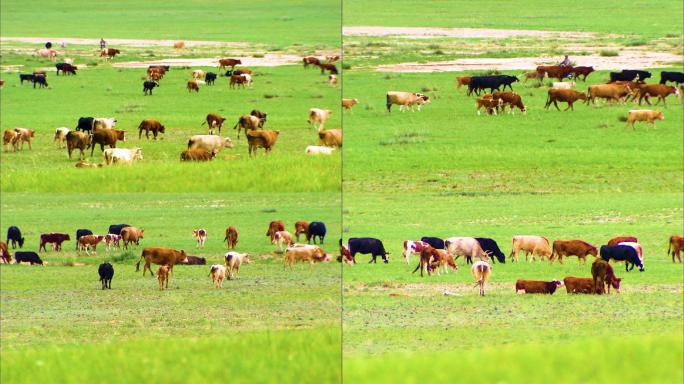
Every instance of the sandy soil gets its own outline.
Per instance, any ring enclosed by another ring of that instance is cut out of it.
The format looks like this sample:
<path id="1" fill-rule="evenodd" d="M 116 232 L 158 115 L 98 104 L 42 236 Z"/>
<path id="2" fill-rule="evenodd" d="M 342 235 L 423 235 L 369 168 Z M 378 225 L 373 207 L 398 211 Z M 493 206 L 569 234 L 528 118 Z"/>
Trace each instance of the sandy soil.
<path id="1" fill-rule="evenodd" d="M 560 59 L 556 57 L 524 57 L 520 58 L 476 58 L 460 59 L 449 61 L 421 63 L 404 63 L 392 65 L 380 65 L 377 70 L 383 72 L 439 72 L 481 70 L 532 70 L 539 65 L 548 65 L 556 62 Z M 684 56 L 667 53 L 635 51 L 624 51 L 615 57 L 605 57 L 597 55 L 581 56 L 574 56 L 570 58 L 579 66 L 593 66 L 598 70 L 616 70 L 626 68 L 650 68 L 666 66 L 677 64 L 681 65 L 684 61 Z"/>
<path id="2" fill-rule="evenodd" d="M 248 47 L 249 43 L 237 42 L 198 41 L 194 40 L 156 40 L 134 39 L 106 39 L 108 46 L 134 46 L 138 47 L 157 46 L 164 46 L 173 47 L 174 43 L 179 41 L 183 41 L 186 47 L 201 46 L 243 47 Z M 0 37 L 0 41 L 11 41 L 29 43 L 43 44 L 48 41 L 50 41 L 57 46 L 63 42 L 67 44 L 84 45 L 92 45 L 99 48 L 99 39 L 79 38 L 53 37 Z"/>
<path id="3" fill-rule="evenodd" d="M 343 35 L 348 36 L 396 36 L 419 39 L 439 37 L 476 38 L 503 38 L 519 36 L 553 37 L 574 38 L 586 38 L 594 36 L 594 33 L 582 32 L 574 32 L 531 30 L 489 29 L 461 28 L 443 28 L 421 27 L 389 27 L 367 26 L 360 26 L 356 27 L 343 27 Z"/>

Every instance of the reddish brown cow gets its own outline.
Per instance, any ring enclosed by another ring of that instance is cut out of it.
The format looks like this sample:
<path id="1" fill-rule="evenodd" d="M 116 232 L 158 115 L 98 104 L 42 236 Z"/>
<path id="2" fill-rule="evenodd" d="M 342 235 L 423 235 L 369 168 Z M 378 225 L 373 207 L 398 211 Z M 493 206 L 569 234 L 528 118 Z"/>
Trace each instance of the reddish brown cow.
<path id="1" fill-rule="evenodd" d="M 147 247 L 143 249 L 140 259 L 136 265 L 136 272 L 138 272 L 141 261 L 145 260 L 143 275 L 143 277 L 148 269 L 153 277 L 155 276 L 150 267 L 151 263 L 159 265 L 165 265 L 169 266 L 169 271 L 172 272 L 174 264 L 187 261 L 187 255 L 184 250 L 178 251 L 174 249 L 163 247 Z"/>
<path id="2" fill-rule="evenodd" d="M 119 54 L 120 54 L 120 50 L 112 48 L 103 48 L 101 52 L 101 57 L 112 58 Z"/>
<path id="3" fill-rule="evenodd" d="M 591 73 L 595 71 L 593 67 L 591 66 L 575 66 L 577 67 L 573 67 L 571 72 L 573 76 L 573 79 L 576 80 L 581 76 L 583 76 L 583 81 L 586 81 L 587 76 Z"/>
<path id="4" fill-rule="evenodd" d="M 630 236 L 618 236 L 613 238 L 608 241 L 607 245 L 612 246 L 618 245 L 618 243 L 625 242 L 631 242 L 638 243 L 638 241 L 636 237 Z"/>
<path id="5" fill-rule="evenodd" d="M 247 79 L 241 75 L 231 75 L 230 80 L 229 87 L 232 88 L 240 87 L 240 86 L 244 88 L 246 83 L 247 83 Z"/>
<path id="6" fill-rule="evenodd" d="M 0 241 L 0 263 L 8 263 L 8 264 L 12 262 L 11 254 L 8 249 L 8 247 L 6 243 L 2 241 Z"/>
<path id="7" fill-rule="evenodd" d="M 510 111 L 513 112 L 516 106 L 521 112 L 525 113 L 526 109 L 522 101 L 521 96 L 514 92 L 493 92 L 492 96 L 494 100 L 500 99 L 504 103 L 501 107 L 502 111 L 505 111 L 506 106 L 510 106 Z"/>
<path id="8" fill-rule="evenodd" d="M 666 107 L 666 97 L 672 94 L 678 94 L 677 88 L 673 86 L 669 86 L 662 84 L 645 84 L 640 88 L 639 93 L 639 104 L 641 105 L 642 100 L 645 98 L 647 104 L 651 105 L 649 98 L 651 96 L 657 97 L 658 101 L 657 100 L 656 105 L 657 105 L 662 101 Z"/>
<path id="9" fill-rule="evenodd" d="M 209 151 L 203 148 L 192 148 L 182 152 L 180 156 L 181 161 L 209 161 L 213 160 L 216 156 L 216 151 Z"/>
<path id="10" fill-rule="evenodd" d="M 225 58 L 219 60 L 219 69 L 224 69 L 225 67 L 229 67 L 233 68 L 237 65 L 242 63 L 240 59 Z"/>
<path id="11" fill-rule="evenodd" d="M 121 230 L 121 236 L 123 243 L 124 248 L 127 249 L 129 243 L 135 243 L 136 246 L 139 245 L 139 241 L 144 238 L 144 229 L 140 229 L 135 227 L 128 226 Z"/>
<path id="12" fill-rule="evenodd" d="M 206 117 L 205 122 L 202 123 L 201 126 L 208 125 L 210 133 L 211 134 L 213 133 L 215 129 L 218 129 L 219 134 L 220 134 L 222 126 L 226 120 L 226 118 L 220 115 L 212 113 L 209 113 Z"/>
<path id="13" fill-rule="evenodd" d="M 235 226 L 230 226 L 226 229 L 224 241 L 227 242 L 227 245 L 229 249 L 233 249 L 236 247 L 238 240 L 238 232 Z"/>
<path id="14" fill-rule="evenodd" d="M 306 68 L 310 65 L 315 65 L 317 66 L 321 64 L 319 59 L 315 57 L 311 56 L 306 56 L 308 57 L 304 57 L 303 60 L 304 68 Z"/>
<path id="15" fill-rule="evenodd" d="M 274 221 L 270 221 L 268 229 L 265 236 L 270 237 L 271 243 L 273 244 L 275 240 L 275 233 L 279 231 L 284 231 L 285 227 L 282 221 L 278 220 Z"/>
<path id="16" fill-rule="evenodd" d="M 553 242 L 553 250 L 550 259 L 552 264 L 557 255 L 559 263 L 563 264 L 563 256 L 578 256 L 578 263 L 586 264 L 586 259 L 587 255 L 591 255 L 597 258 L 597 247 L 581 240 L 557 240 Z"/>
<path id="17" fill-rule="evenodd" d="M 57 233 L 49 233 L 47 234 L 41 234 L 40 237 L 39 253 L 41 250 L 46 251 L 46 244 L 53 244 L 53 249 L 59 251 L 60 251 L 62 247 L 62 242 L 71 240 L 69 234 Z"/>
<path id="18" fill-rule="evenodd" d="M 335 65 L 330 63 L 321 63 L 317 65 L 319 66 L 321 70 L 321 74 L 324 74 L 327 69 L 330 73 L 331 74 L 338 74 L 338 71 Z"/>
<path id="19" fill-rule="evenodd" d="M 116 141 L 125 141 L 125 131 L 121 130 L 117 130 L 108 128 L 102 128 L 94 131 L 93 135 L 91 137 L 91 143 L 89 144 L 91 148 L 91 156 L 93 156 L 95 146 L 98 144 L 100 145 L 101 151 L 104 151 L 104 146 L 107 145 L 111 148 L 116 148 Z"/>
<path id="20" fill-rule="evenodd" d="M 611 265 L 606 261 L 598 257 L 592 264 L 591 270 L 594 284 L 594 291 L 599 294 L 606 293 L 605 288 L 607 285 L 607 291 L 609 295 L 611 286 L 619 293 L 620 291 L 620 286 L 621 278 L 617 278 Z"/>
<path id="21" fill-rule="evenodd" d="M 566 290 L 568 294 L 576 294 L 580 293 L 587 294 L 592 294 L 596 293 L 593 278 L 586 278 L 574 277 L 570 276 L 563 279 Z"/>
<path id="22" fill-rule="evenodd" d="M 571 66 L 559 66 L 553 65 L 555 66 L 537 66 L 536 70 L 542 78 L 546 75 L 550 78 L 556 78 L 560 81 L 568 77 L 568 75 L 572 73 L 573 67 Z"/>
<path id="23" fill-rule="evenodd" d="M 562 285 L 561 281 L 555 280 L 548 282 L 544 281 L 522 280 L 517 280 L 515 288 L 517 293 L 521 290 L 525 291 L 525 293 L 536 294 L 536 293 L 543 294 L 553 294 L 556 290 L 556 289 Z"/>
<path id="24" fill-rule="evenodd" d="M 89 254 L 89 249 L 92 248 L 95 254 L 97 246 L 100 242 L 104 240 L 104 236 L 100 235 L 87 235 L 81 236 L 78 240 L 78 249 L 79 253 L 84 250 L 88 256 Z"/>
<path id="25" fill-rule="evenodd" d="M 247 132 L 248 150 L 249 156 L 256 156 L 256 152 L 258 148 L 264 148 L 267 154 L 270 152 L 276 143 L 280 131 L 262 130 L 253 130 Z"/>
<path id="26" fill-rule="evenodd" d="M 557 102 L 564 102 L 568 103 L 568 107 L 564 110 L 570 109 L 574 111 L 573 103 L 579 100 L 587 100 L 587 95 L 581 92 L 575 90 L 551 88 L 548 92 L 547 103 L 546 101 L 545 109 L 548 109 L 552 102 L 556 108 L 560 111 Z"/>
<path id="27" fill-rule="evenodd" d="M 672 257 L 672 261 L 675 262 L 675 255 L 681 264 L 682 263 L 681 252 L 684 247 L 684 236 L 678 235 L 674 235 L 670 237 L 668 249 L 668 256 L 671 252 Z"/>
<path id="28" fill-rule="evenodd" d="M 294 223 L 295 229 L 295 235 L 297 242 L 299 242 L 301 233 L 306 235 L 308 233 L 308 229 L 309 223 L 305 221 L 298 221 Z"/>
<path id="29" fill-rule="evenodd" d="M 470 83 L 472 77 L 470 76 L 463 76 L 461 77 L 457 77 L 456 80 L 456 88 L 459 89 L 463 86 L 465 86 L 467 87 Z"/>
<path id="30" fill-rule="evenodd" d="M 165 133 L 165 128 L 158 120 L 154 119 L 144 119 L 139 125 L 139 139 L 141 138 L 143 130 L 144 132 L 145 130 L 146 138 L 149 139 L 149 132 L 151 131 L 156 141 L 158 133 Z"/>
<path id="31" fill-rule="evenodd" d="M 187 86 L 186 87 L 190 94 L 193 91 L 197 92 L 198 94 L 199 90 L 199 86 L 196 80 L 191 80 L 187 82 Z"/>

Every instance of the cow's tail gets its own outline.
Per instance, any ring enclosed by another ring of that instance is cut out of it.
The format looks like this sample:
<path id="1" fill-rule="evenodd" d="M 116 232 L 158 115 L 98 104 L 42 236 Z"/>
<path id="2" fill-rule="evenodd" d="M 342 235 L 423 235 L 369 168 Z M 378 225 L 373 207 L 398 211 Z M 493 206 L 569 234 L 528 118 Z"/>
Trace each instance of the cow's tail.
<path id="1" fill-rule="evenodd" d="M 668 247 L 667 256 L 669 256 L 671 252 L 670 252 L 672 247 L 673 239 L 671 236 L 669 242 Z M 673 258 L 674 260 L 674 255 Z"/>
<path id="2" fill-rule="evenodd" d="M 386 106 L 387 112 L 391 112 L 391 107 L 390 96 L 388 93 L 386 96 Z"/>
<path id="3" fill-rule="evenodd" d="M 205 121 L 203 121 L 201 125 L 202 126 L 206 125 L 208 123 Z"/>
<path id="4" fill-rule="evenodd" d="M 139 268 L 140 264 L 143 259 L 143 255 L 141 253 L 141 257 L 140 259 L 136 264 L 136 272 L 139 272 Z"/>

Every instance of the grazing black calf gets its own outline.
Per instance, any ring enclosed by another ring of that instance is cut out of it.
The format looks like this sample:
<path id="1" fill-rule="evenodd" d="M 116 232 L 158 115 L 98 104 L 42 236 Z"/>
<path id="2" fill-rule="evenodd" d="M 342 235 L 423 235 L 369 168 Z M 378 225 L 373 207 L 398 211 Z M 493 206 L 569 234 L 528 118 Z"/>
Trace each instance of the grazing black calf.
<path id="1" fill-rule="evenodd" d="M 348 248 L 354 263 L 356 262 L 355 257 L 356 253 L 367 254 L 371 254 L 371 259 L 368 263 L 376 263 L 376 257 L 380 255 L 385 263 L 388 263 L 387 255 L 390 255 L 385 250 L 384 246 L 381 240 L 374 238 L 350 238 L 348 241 Z"/>
<path id="2" fill-rule="evenodd" d="M 23 83 L 24 81 L 33 82 L 34 76 L 33 74 L 19 74 L 20 80 L 20 82 L 23 86 Z"/>
<path id="3" fill-rule="evenodd" d="M 79 131 L 79 130 L 90 133 L 92 131 L 94 123 L 94 118 L 92 117 L 80 117 L 76 126 L 75 130 Z"/>
<path id="4" fill-rule="evenodd" d="M 684 84 L 684 73 L 682 72 L 670 72 L 664 71 L 662 72 L 661 73 L 661 77 L 660 84 L 664 84 L 669 81 L 681 84 Z"/>
<path id="5" fill-rule="evenodd" d="M 106 262 L 99 265 L 98 271 L 102 285 L 102 289 L 111 289 L 111 281 L 114 275 L 114 271 L 113 267 L 110 263 Z"/>
<path id="6" fill-rule="evenodd" d="M 214 83 L 217 77 L 217 74 L 212 72 L 207 72 L 205 76 L 205 81 L 207 85 L 214 85 Z"/>
<path id="7" fill-rule="evenodd" d="M 152 91 L 155 87 L 159 87 L 159 83 L 156 81 L 145 81 L 143 85 L 144 85 L 144 90 L 143 88 L 144 94 L 145 95 L 152 95 Z"/>
<path id="8" fill-rule="evenodd" d="M 35 89 L 37 84 L 41 87 L 39 88 L 44 88 L 48 86 L 48 84 L 45 76 L 34 76 L 33 81 L 33 86 Z"/>
<path id="9" fill-rule="evenodd" d="M 433 237 L 425 236 L 421 238 L 421 241 L 427 243 L 432 247 L 436 249 L 445 249 L 445 244 L 443 239 L 435 237 Z"/>
<path id="10" fill-rule="evenodd" d="M 306 235 L 308 243 L 313 237 L 313 241 L 315 245 L 317 236 L 320 240 L 320 244 L 323 244 L 326 233 L 327 232 L 325 224 L 322 222 L 312 221 L 309 225 Z"/>
<path id="11" fill-rule="evenodd" d="M 85 229 L 78 229 L 76 232 L 76 249 L 78 249 L 78 241 L 80 238 L 80 237 L 88 235 L 93 235 L 93 233 L 91 230 Z"/>
<path id="12" fill-rule="evenodd" d="M 478 242 L 483 251 L 487 252 L 493 264 L 496 258 L 500 263 L 505 264 L 505 255 L 500 249 L 496 241 L 490 238 L 475 238 Z"/>
<path id="13" fill-rule="evenodd" d="M 15 226 L 10 226 L 7 231 L 7 244 L 9 245 L 11 241 L 11 245 L 14 250 L 15 249 L 17 244 L 19 245 L 19 248 L 22 248 L 24 243 L 24 237 L 22 237 L 21 232 L 19 228 Z"/>
<path id="14" fill-rule="evenodd" d="M 605 245 L 600 247 L 600 256 L 603 260 L 608 261 L 611 259 L 618 261 L 625 261 L 625 266 L 626 272 L 633 270 L 635 265 L 639 266 L 640 271 L 643 272 L 644 268 L 643 264 L 639 258 L 637 252 L 633 247 L 624 245 L 609 246 Z M 631 264 L 631 268 L 627 267 Z"/>
<path id="15" fill-rule="evenodd" d="M 37 253 L 33 252 L 27 252 L 17 251 L 19 252 L 15 252 L 15 259 L 17 264 L 18 264 L 22 262 L 28 262 L 32 265 L 35 264 L 43 265 L 43 261 L 40 258 Z"/>
<path id="16" fill-rule="evenodd" d="M 130 227 L 130 225 L 126 224 L 118 224 L 116 225 L 110 225 L 109 228 L 108 233 L 110 234 L 121 235 L 121 230 L 126 227 Z"/>

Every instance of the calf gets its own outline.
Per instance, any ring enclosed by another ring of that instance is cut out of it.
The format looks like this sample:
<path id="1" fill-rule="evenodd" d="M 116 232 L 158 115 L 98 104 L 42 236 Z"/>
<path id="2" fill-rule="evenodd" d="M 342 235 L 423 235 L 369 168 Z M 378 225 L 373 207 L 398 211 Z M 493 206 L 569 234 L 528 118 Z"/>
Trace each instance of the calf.
<path id="1" fill-rule="evenodd" d="M 5 242 L 1 241 L 0 242 L 0 263 L 7 263 L 7 264 L 11 263 L 12 259 L 11 254 L 9 251 L 8 246 Z"/>
<path id="2" fill-rule="evenodd" d="M 354 106 L 358 104 L 358 99 L 354 98 L 355 99 L 342 99 L 342 106 L 344 109 L 345 110 L 351 110 Z"/>
<path id="3" fill-rule="evenodd" d="M 321 74 L 324 74 L 326 70 L 329 71 L 330 74 L 337 75 L 338 73 L 337 67 L 334 64 L 330 63 L 319 63 L 318 65 L 321 70 Z"/>
<path id="4" fill-rule="evenodd" d="M 235 226 L 230 226 L 226 229 L 224 241 L 227 243 L 227 247 L 230 249 L 235 249 L 236 246 L 238 241 L 238 232 Z"/>
<path id="5" fill-rule="evenodd" d="M 215 288 L 221 288 L 223 282 L 225 278 L 225 275 L 226 269 L 224 265 L 216 264 L 211 266 L 210 271 L 209 277 L 211 277 L 213 282 L 215 286 Z"/>
<path id="6" fill-rule="evenodd" d="M 477 287 L 479 285 L 479 292 L 480 296 L 484 296 L 486 284 L 491 275 L 492 271 L 492 267 L 485 261 L 477 261 L 472 265 L 471 270 L 471 275 L 475 278 Z"/>
<path id="7" fill-rule="evenodd" d="M 503 99 L 495 99 L 490 95 L 486 95 L 476 99 L 476 107 L 477 115 L 480 115 L 480 109 L 484 108 L 487 114 L 492 115 L 492 114 L 496 115 L 499 108 L 503 107 Z"/>
<path id="8" fill-rule="evenodd" d="M 55 133 L 53 140 L 53 142 L 57 142 L 60 149 L 65 147 L 66 145 L 66 137 L 67 135 L 70 131 L 70 129 L 65 127 L 59 127 L 61 128 L 56 128 Z"/>
<path id="9" fill-rule="evenodd" d="M 27 252 L 17 251 L 19 252 L 15 252 L 15 261 L 18 265 L 19 264 L 26 262 L 31 264 L 30 265 L 36 264 L 43 265 L 43 261 L 40 258 L 37 253 L 33 252 Z"/>
<path id="10" fill-rule="evenodd" d="M 248 264 L 251 262 L 247 253 L 240 253 L 231 251 L 226 253 L 224 257 L 225 261 L 225 265 L 228 271 L 228 279 L 232 280 L 233 278 L 238 279 L 238 276 L 240 268 L 243 263 Z"/>
<path id="11" fill-rule="evenodd" d="M 114 270 L 112 265 L 107 262 L 103 262 L 105 263 L 100 264 L 98 268 L 98 272 L 102 286 L 102 290 L 111 289 L 111 281 L 114 274 Z"/>
<path id="12" fill-rule="evenodd" d="M 182 152 L 180 156 L 181 161 L 209 161 L 213 160 L 216 156 L 216 151 L 208 151 L 203 148 L 192 148 L 194 149 L 189 149 Z"/>
<path id="13" fill-rule="evenodd" d="M 626 272 L 631 271 L 635 265 L 639 266 L 639 270 L 643 273 L 644 269 L 643 264 L 636 251 L 633 247 L 625 245 L 619 245 L 611 246 L 605 245 L 600 247 L 600 256 L 603 260 L 608 261 L 612 259 L 616 261 L 625 261 L 625 268 Z M 631 269 L 629 267 L 631 263 Z"/>
<path id="14" fill-rule="evenodd" d="M 678 235 L 674 235 L 670 237 L 669 242 L 667 254 L 669 256 L 671 253 L 673 264 L 675 261 L 675 256 L 680 263 L 682 263 L 681 252 L 684 247 L 684 236 Z"/>
<path id="15" fill-rule="evenodd" d="M 160 290 L 168 289 L 168 284 L 170 268 L 166 265 L 161 265 L 158 270 L 157 272 L 157 276 L 159 284 Z"/>
<path id="16" fill-rule="evenodd" d="M 414 254 L 421 254 L 423 249 L 430 246 L 428 243 L 420 241 L 405 240 L 403 243 L 403 248 L 402 255 L 408 264 L 410 261 L 410 256 Z"/>
<path id="17" fill-rule="evenodd" d="M 595 294 L 596 292 L 594 283 L 593 278 L 585 278 L 573 277 L 569 276 L 564 278 L 563 282 L 566 288 L 567 294 L 577 294 L 581 293 L 586 294 Z"/>
<path id="18" fill-rule="evenodd" d="M 67 74 L 76 75 L 76 71 L 78 68 L 68 63 L 58 63 L 55 65 L 56 69 L 56 74 L 59 75 L 60 71 L 65 75 Z"/>
<path id="19" fill-rule="evenodd" d="M 305 221 L 298 221 L 294 223 L 295 231 L 295 236 L 298 243 L 299 241 L 301 233 L 306 235 L 306 234 L 308 230 L 309 223 Z"/>
<path id="20" fill-rule="evenodd" d="M 19 135 L 14 137 L 14 141 L 18 140 L 18 143 L 22 143 L 20 149 L 23 150 L 23 146 L 25 142 L 28 143 L 29 149 L 30 151 L 32 148 L 32 140 L 35 136 L 35 130 L 24 128 L 15 128 L 14 131 Z"/>
<path id="21" fill-rule="evenodd" d="M 47 252 L 45 245 L 49 243 L 53 245 L 54 250 L 60 251 L 62 247 L 62 242 L 71 240 L 69 234 L 57 233 L 50 233 L 46 234 L 40 234 L 40 241 L 39 252 L 42 250 Z"/>
<path id="22" fill-rule="evenodd" d="M 117 250 L 120 246 L 120 244 L 121 236 L 116 234 L 109 233 L 104 236 L 104 240 L 106 247 L 106 251 L 108 252 L 113 248 L 117 248 Z"/>
<path id="23" fill-rule="evenodd" d="M 84 151 L 91 145 L 91 136 L 85 132 L 79 132 L 69 131 L 66 136 L 66 141 L 68 154 L 68 158 L 71 159 L 72 153 L 76 148 L 80 151 L 79 160 L 84 159 L 85 155 Z"/>
<path id="24" fill-rule="evenodd" d="M 181 261 L 177 264 L 188 265 L 206 265 L 206 258 L 203 257 L 193 256 L 188 255 L 185 261 Z"/>
<path id="25" fill-rule="evenodd" d="M 187 89 L 189 93 L 192 93 L 194 91 L 198 93 L 199 91 L 199 83 L 195 80 L 191 80 L 187 82 L 186 89 Z"/>
<path id="26" fill-rule="evenodd" d="M 514 112 L 514 108 L 518 108 L 522 113 L 526 113 L 526 108 L 523 103 L 521 96 L 513 92 L 496 92 L 492 94 L 493 99 L 498 99 L 502 101 L 502 111 L 505 111 L 506 106 L 509 106 L 511 114 Z"/>
<path id="27" fill-rule="evenodd" d="M 143 89 L 144 95 L 152 95 L 152 92 L 155 87 L 159 87 L 160 85 L 158 81 L 145 81 L 143 84 Z"/>
<path id="28" fill-rule="evenodd" d="M 200 248 L 204 248 L 204 244 L 207 238 L 207 232 L 205 229 L 199 228 L 201 229 L 197 229 L 193 230 L 193 237 L 195 237 L 197 242 L 197 247 Z"/>
<path id="29" fill-rule="evenodd" d="M 3 147 L 5 151 L 9 151 L 9 145 L 11 144 L 14 152 L 16 152 L 18 148 L 18 146 L 20 139 L 20 134 L 14 130 L 5 130 L 3 134 Z"/>
<path id="30" fill-rule="evenodd" d="M 626 126 L 629 127 L 631 123 L 631 125 L 634 130 L 635 128 L 634 126 L 635 122 L 646 122 L 650 124 L 655 128 L 655 120 L 664 120 L 664 115 L 662 111 L 646 110 L 629 110 L 628 114 Z"/>
<path id="31" fill-rule="evenodd" d="M 305 149 L 305 153 L 311 155 L 317 155 L 319 154 L 330 155 L 334 152 L 335 148 L 328 147 L 324 146 L 307 146 Z"/>
<path id="32" fill-rule="evenodd" d="M 418 111 L 421 105 L 430 103 L 429 97 L 419 93 L 403 92 L 389 91 L 386 95 L 386 108 L 388 112 L 391 112 L 391 105 L 399 105 L 400 111 L 404 111 L 408 109 L 413 107 L 414 105 L 418 105 Z"/>
<path id="33" fill-rule="evenodd" d="M 558 256 L 559 263 L 562 264 L 563 257 L 577 256 L 578 260 L 578 263 L 586 264 L 586 259 L 587 255 L 591 255 L 597 258 L 598 252 L 597 247 L 581 240 L 557 240 L 553 242 L 552 254 L 550 258 L 551 264 Z"/>
<path id="34" fill-rule="evenodd" d="M 141 148 L 133 148 L 129 149 L 119 148 L 109 148 L 104 151 L 103 156 L 105 165 L 120 164 L 131 164 L 138 160 L 143 160 L 143 154 Z"/>
<path id="35" fill-rule="evenodd" d="M 282 253 L 283 249 L 293 244 L 292 237 L 292 235 L 287 231 L 277 231 L 274 236 L 276 245 Z"/>
<path id="36" fill-rule="evenodd" d="M 463 86 L 467 86 L 469 85 L 471 80 L 471 76 L 462 76 L 456 78 L 456 88 L 459 89 Z"/>
<path id="37" fill-rule="evenodd" d="M 245 75 L 237 75 L 233 74 L 230 78 L 229 87 L 232 89 L 242 87 L 243 89 L 248 82 L 249 82 Z"/>
<path id="38" fill-rule="evenodd" d="M 48 84 L 46 78 L 43 76 L 34 76 L 33 81 L 33 88 L 36 88 L 36 85 L 39 85 L 39 88 L 44 88 L 48 87 Z"/>
<path id="39" fill-rule="evenodd" d="M 307 122 L 314 128 L 323 129 L 324 125 L 326 121 L 332 114 L 332 110 L 316 108 L 310 108 Z"/>
<path id="40" fill-rule="evenodd" d="M 319 145 L 329 147 L 338 148 L 342 148 L 342 129 L 330 129 L 332 130 L 319 129 L 318 133 L 319 139 Z"/>
<path id="41" fill-rule="evenodd" d="M 18 245 L 20 249 L 22 248 L 25 240 L 21 233 L 20 229 L 15 226 L 9 226 L 7 232 L 7 244 L 12 246 L 12 249 L 16 249 L 17 245 Z"/>
<path id="42" fill-rule="evenodd" d="M 222 126 L 225 122 L 226 118 L 220 115 L 212 113 L 209 113 L 206 117 L 205 122 L 202 123 L 201 126 L 207 125 L 209 129 L 209 133 L 213 135 L 216 129 L 218 129 L 218 133 L 220 134 Z"/>
<path id="43" fill-rule="evenodd" d="M 607 261 L 600 259 L 596 259 L 593 263 L 591 269 L 594 286 L 594 292 L 601 294 L 606 292 L 606 286 L 609 295 L 611 287 L 615 288 L 618 293 L 620 292 L 620 283 L 622 279 L 615 276 L 613 268 Z"/>
<path id="44" fill-rule="evenodd" d="M 142 134 L 144 130 L 147 139 L 149 139 L 149 133 L 152 132 L 154 140 L 156 140 L 158 133 L 165 134 L 165 128 L 158 120 L 154 119 L 146 119 L 140 122 L 138 127 L 139 131 L 139 139 L 141 139 Z"/>
<path id="45" fill-rule="evenodd" d="M 521 290 L 527 293 L 553 294 L 556 290 L 556 289 L 562 285 L 561 281 L 555 280 L 548 282 L 544 281 L 522 280 L 517 280 L 515 287 L 517 293 Z"/>
<path id="46" fill-rule="evenodd" d="M 188 141 L 188 149 L 203 149 L 211 153 L 218 154 L 222 148 L 232 148 L 234 145 L 231 139 L 227 137 L 222 137 L 214 135 L 193 135 Z"/>

